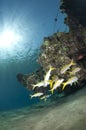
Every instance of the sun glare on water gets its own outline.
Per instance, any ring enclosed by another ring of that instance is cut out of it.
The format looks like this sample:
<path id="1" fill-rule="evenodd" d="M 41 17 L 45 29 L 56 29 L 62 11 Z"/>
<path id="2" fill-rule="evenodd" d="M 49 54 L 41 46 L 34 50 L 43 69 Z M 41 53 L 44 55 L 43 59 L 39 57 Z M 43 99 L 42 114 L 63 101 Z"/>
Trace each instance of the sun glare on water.
<path id="1" fill-rule="evenodd" d="M 16 23 L 12 25 L 14 26 L 11 25 L 11 22 L 9 27 L 8 24 L 4 24 L 3 28 L 2 29 L 1 31 L 0 29 L 0 62 L 17 61 L 15 60 L 19 61 L 21 60 L 22 62 L 23 58 L 25 61 L 25 56 L 26 58 L 29 54 L 30 56 L 32 52 L 31 50 L 33 46 L 33 44 L 31 42 L 32 38 L 32 34 L 29 29 L 25 30 L 27 29 L 21 25 L 23 24 Z"/>
<path id="2" fill-rule="evenodd" d="M 0 59 L 5 59 L 15 56 L 19 50 L 19 49 L 23 49 L 21 48 L 22 44 L 21 46 L 22 40 L 22 38 L 20 34 L 18 33 L 21 33 L 17 31 L 19 30 L 13 29 L 15 30 L 7 28 L 6 28 L 1 32 L 0 33 Z"/>
<path id="3" fill-rule="evenodd" d="M 8 29 L 6 30 L 5 30 L 1 33 L 0 38 L 0 48 L 2 49 L 6 48 L 7 50 L 11 48 L 11 45 L 12 47 L 14 43 L 15 44 L 19 39 L 20 41 L 20 36 L 17 35 L 19 34 L 17 34 L 13 31 Z"/>

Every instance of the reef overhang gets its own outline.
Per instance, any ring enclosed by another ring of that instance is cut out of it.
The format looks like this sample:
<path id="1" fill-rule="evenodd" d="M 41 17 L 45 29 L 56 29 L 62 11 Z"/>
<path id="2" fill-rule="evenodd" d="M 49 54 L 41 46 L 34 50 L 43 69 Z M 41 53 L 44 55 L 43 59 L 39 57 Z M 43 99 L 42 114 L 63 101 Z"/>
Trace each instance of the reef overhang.
<path id="1" fill-rule="evenodd" d="M 40 49 L 42 50 L 41 53 L 38 58 L 38 63 L 42 66 L 37 71 L 31 74 L 17 74 L 17 78 L 28 90 L 36 92 L 43 91 L 41 92 L 45 92 L 50 88 L 46 88 L 46 89 L 42 87 L 41 88 L 37 88 L 33 90 L 33 88 L 32 84 L 35 84 L 40 81 L 43 80 L 45 74 L 49 69 L 50 66 L 54 67 L 57 69 L 51 73 L 51 77 L 54 76 L 58 75 L 60 77 L 65 79 L 66 81 L 68 78 L 69 74 L 64 75 L 66 74 L 61 75 L 60 73 L 61 67 L 65 65 L 66 64 L 71 63 L 69 62 L 73 59 L 76 64 L 76 66 L 81 68 L 81 71 L 75 75 L 77 76 L 79 80 L 77 85 L 73 85 L 71 88 L 70 84 L 64 91 L 67 95 L 68 94 L 81 88 L 84 86 L 85 86 L 86 80 L 86 21 L 85 23 L 86 15 L 85 6 L 82 5 L 86 5 L 86 4 L 85 0 L 83 0 L 82 4 L 76 4 L 79 2 L 76 0 L 62 0 L 61 10 L 62 12 L 67 14 L 67 17 L 66 17 L 64 22 L 69 26 L 69 32 L 61 32 L 55 33 L 51 36 L 47 37 L 44 38 L 44 41 Z M 62 93 L 62 87 L 59 87 L 57 90 L 58 93 Z M 78 1 L 81 2 L 81 1 L 82 0 Z"/>

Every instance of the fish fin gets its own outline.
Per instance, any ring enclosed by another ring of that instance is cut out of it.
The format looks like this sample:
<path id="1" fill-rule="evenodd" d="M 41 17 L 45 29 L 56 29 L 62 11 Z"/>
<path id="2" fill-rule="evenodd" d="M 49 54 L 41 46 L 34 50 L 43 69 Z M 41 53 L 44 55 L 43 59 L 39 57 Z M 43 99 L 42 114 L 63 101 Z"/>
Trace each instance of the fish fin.
<path id="1" fill-rule="evenodd" d="M 74 84 L 72 83 L 69 85 L 72 86 Z"/>
<path id="2" fill-rule="evenodd" d="M 51 89 L 53 85 L 53 81 L 52 80 L 48 80 L 48 82 L 50 83 L 50 87 Z"/>
<path id="3" fill-rule="evenodd" d="M 52 89 L 50 90 L 49 90 L 53 95 L 54 91 L 53 89 Z"/>
<path id="4" fill-rule="evenodd" d="M 45 98 L 44 100 L 46 103 L 47 99 L 47 98 Z"/>
<path id="5" fill-rule="evenodd" d="M 63 91 L 66 86 L 66 83 L 62 83 L 63 85 L 62 89 Z"/>
<path id="6" fill-rule="evenodd" d="M 37 87 L 33 84 L 31 84 L 32 86 L 32 90 L 36 88 Z"/>
<path id="7" fill-rule="evenodd" d="M 48 99 L 46 98 L 42 99 L 42 98 L 39 99 L 46 101 Z"/>
<path id="8" fill-rule="evenodd" d="M 34 96 L 30 95 L 30 99 L 34 98 L 32 97 Z"/>
<path id="9" fill-rule="evenodd" d="M 75 85 L 79 82 L 77 81 L 73 83 L 75 84 L 73 85 Z"/>
<path id="10" fill-rule="evenodd" d="M 50 68 L 51 71 L 56 69 L 57 68 L 51 67 Z"/>
<path id="11" fill-rule="evenodd" d="M 76 65 L 76 64 L 72 58 L 71 63 L 71 65 Z"/>

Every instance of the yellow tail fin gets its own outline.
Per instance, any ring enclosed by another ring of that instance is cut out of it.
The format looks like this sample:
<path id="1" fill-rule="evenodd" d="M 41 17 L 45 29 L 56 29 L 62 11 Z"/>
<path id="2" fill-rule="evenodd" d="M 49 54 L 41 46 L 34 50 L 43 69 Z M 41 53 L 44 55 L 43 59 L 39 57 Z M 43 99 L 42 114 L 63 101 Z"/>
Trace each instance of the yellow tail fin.
<path id="1" fill-rule="evenodd" d="M 51 67 L 50 68 L 51 71 L 56 69 L 57 68 Z"/>
<path id="2" fill-rule="evenodd" d="M 62 83 L 63 85 L 62 91 L 63 89 L 64 91 L 65 86 L 66 88 L 66 83 Z"/>
<path id="3" fill-rule="evenodd" d="M 76 65 L 76 64 L 72 58 L 71 63 L 71 65 Z"/>
<path id="4" fill-rule="evenodd" d="M 51 89 L 53 85 L 53 81 L 52 80 L 48 80 L 48 82 L 50 83 L 50 87 Z"/>

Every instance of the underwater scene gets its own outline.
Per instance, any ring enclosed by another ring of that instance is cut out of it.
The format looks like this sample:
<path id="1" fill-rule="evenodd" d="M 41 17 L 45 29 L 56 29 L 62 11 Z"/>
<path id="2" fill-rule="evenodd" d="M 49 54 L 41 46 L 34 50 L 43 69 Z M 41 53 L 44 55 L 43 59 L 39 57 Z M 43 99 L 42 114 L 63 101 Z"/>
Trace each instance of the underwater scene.
<path id="1" fill-rule="evenodd" d="M 37 0 L 0 0 L 0 130 L 86 130 L 86 0 Z"/>

